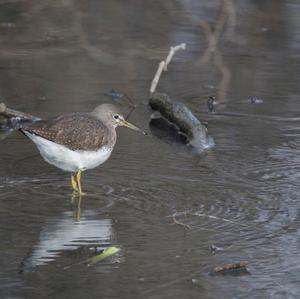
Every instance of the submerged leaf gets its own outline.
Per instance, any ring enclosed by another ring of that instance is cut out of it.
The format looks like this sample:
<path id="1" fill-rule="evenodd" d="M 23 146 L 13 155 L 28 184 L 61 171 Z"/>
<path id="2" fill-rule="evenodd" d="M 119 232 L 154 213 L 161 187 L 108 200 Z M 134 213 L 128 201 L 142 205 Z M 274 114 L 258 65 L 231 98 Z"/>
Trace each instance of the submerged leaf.
<path id="1" fill-rule="evenodd" d="M 87 259 L 88 265 L 92 265 L 101 261 L 109 257 L 110 257 L 120 251 L 120 248 L 113 246 L 111 246 L 102 251 L 100 254 L 88 259 L 88 261 Z"/>

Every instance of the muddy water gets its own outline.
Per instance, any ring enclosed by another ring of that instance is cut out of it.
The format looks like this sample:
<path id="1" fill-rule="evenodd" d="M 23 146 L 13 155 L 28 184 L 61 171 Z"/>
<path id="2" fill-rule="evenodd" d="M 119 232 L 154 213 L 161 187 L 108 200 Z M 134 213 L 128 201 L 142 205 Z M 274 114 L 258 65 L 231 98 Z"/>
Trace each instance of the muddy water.
<path id="1" fill-rule="evenodd" d="M 177 54 L 157 89 L 187 104 L 201 120 L 208 121 L 210 133 L 217 146 L 203 155 L 194 155 L 181 145 L 155 136 L 146 137 L 122 128 L 118 129 L 118 142 L 110 160 L 100 167 L 84 174 L 83 185 L 87 195 L 79 202 L 71 196 L 69 176 L 44 162 L 33 145 L 20 134 L 14 133 L 1 141 L 0 152 L 0 288 L 1 298 L 248 298 L 299 298 L 299 239 L 300 229 L 299 196 L 299 123 L 300 5 L 295 1 L 238 1 L 233 5 L 229 0 L 222 8 L 219 1 L 69 1 L 2 1 L 0 5 L 0 95 L 9 106 L 43 117 L 52 117 L 66 111 L 89 111 L 97 104 L 111 100 L 102 95 L 113 88 L 128 94 L 136 101 L 137 108 L 130 118 L 132 122 L 147 130 L 150 113 L 147 103 L 150 83 L 159 61 L 166 56 L 169 46 L 186 41 L 188 50 Z M 210 276 L 210 272 L 214 266 L 248 260 L 250 275 Z M 110 245 L 120 246 L 119 255 L 90 267 L 83 263 L 90 255 Z M 207 114 L 206 101 L 209 96 L 217 96 L 216 114 Z M 223 249 L 215 254 L 210 251 L 211 244 Z M 257 97 L 257 103 L 251 103 L 251 97 Z"/>

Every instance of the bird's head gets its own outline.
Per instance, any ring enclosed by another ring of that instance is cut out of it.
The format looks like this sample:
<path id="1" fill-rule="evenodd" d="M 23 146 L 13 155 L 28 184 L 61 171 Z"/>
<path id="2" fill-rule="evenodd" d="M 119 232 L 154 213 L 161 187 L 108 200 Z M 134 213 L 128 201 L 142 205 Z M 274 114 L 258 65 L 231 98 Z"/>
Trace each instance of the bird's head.
<path id="1" fill-rule="evenodd" d="M 115 128 L 119 126 L 124 126 L 136 131 L 138 131 L 146 135 L 146 133 L 137 127 L 127 121 L 126 121 L 119 108 L 116 106 L 112 104 L 102 104 L 98 106 L 93 110 L 92 115 L 93 115 L 100 120 L 107 126 L 111 126 Z"/>

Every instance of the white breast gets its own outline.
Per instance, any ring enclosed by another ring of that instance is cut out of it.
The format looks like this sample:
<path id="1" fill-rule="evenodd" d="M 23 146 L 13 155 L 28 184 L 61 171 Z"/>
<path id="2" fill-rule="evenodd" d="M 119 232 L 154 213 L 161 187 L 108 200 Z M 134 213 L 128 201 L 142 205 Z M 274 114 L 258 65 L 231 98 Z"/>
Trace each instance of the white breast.
<path id="1" fill-rule="evenodd" d="M 41 155 L 45 161 L 63 170 L 70 172 L 76 172 L 79 170 L 83 170 L 95 168 L 103 163 L 110 157 L 113 148 L 103 147 L 96 151 L 74 151 L 69 149 L 62 145 L 53 142 L 36 135 L 32 134 L 28 132 L 24 131 L 24 132 L 36 145 Z"/>

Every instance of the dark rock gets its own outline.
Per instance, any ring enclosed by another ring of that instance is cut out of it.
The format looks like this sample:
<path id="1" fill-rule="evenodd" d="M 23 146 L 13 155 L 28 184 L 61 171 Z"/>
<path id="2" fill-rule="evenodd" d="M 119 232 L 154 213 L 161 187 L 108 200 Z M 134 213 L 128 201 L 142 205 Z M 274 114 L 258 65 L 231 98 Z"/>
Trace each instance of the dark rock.
<path id="1" fill-rule="evenodd" d="M 176 126 L 180 132 L 186 136 L 189 145 L 200 151 L 210 148 L 214 146 L 214 142 L 212 138 L 207 134 L 207 129 L 195 116 L 189 108 L 184 104 L 180 102 L 171 100 L 167 94 L 163 93 L 153 93 L 150 99 L 149 103 L 152 109 L 159 112 L 163 118 Z"/>

